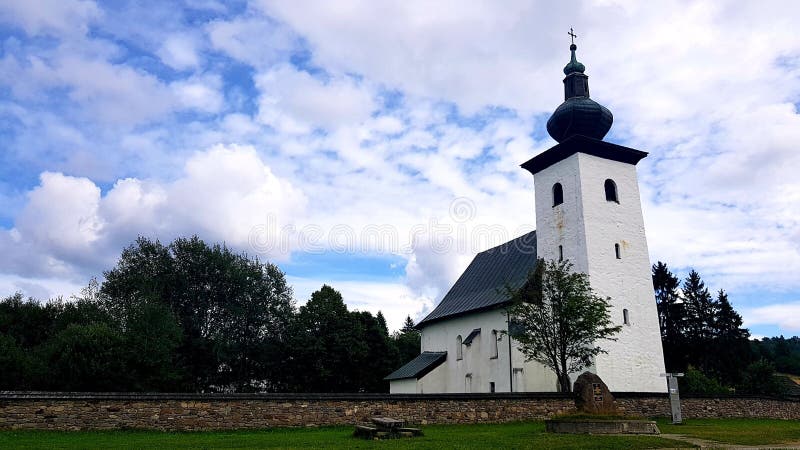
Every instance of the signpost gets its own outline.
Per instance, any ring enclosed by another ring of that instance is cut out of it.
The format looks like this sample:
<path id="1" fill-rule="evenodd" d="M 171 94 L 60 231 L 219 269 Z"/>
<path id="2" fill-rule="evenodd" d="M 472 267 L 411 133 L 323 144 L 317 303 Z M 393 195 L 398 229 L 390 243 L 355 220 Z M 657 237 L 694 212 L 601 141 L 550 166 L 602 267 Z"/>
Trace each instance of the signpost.
<path id="1" fill-rule="evenodd" d="M 678 377 L 684 376 L 684 373 L 662 373 L 661 376 L 667 378 L 667 380 L 672 417 L 672 424 L 681 424 L 682 420 L 678 384 Z"/>

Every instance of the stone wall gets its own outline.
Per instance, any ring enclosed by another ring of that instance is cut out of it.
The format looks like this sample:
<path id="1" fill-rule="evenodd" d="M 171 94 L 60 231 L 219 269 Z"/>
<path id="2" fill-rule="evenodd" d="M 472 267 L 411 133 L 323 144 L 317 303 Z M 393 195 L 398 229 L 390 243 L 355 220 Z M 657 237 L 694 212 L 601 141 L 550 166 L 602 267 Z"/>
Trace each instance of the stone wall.
<path id="1" fill-rule="evenodd" d="M 575 411 L 571 396 L 545 393 L 495 394 L 402 395 L 369 394 L 289 395 L 257 394 L 222 395 L 214 394 L 143 394 L 31 393 L 0 393 L 0 429 L 49 429 L 68 430 L 91 429 L 126 429 L 191 430 L 261 428 L 283 426 L 349 425 L 379 415 L 401 418 L 415 424 L 500 422 L 543 419 L 557 414 Z M 685 418 L 708 417 L 771 417 L 785 419 L 800 419 L 800 402 L 760 398 L 731 397 L 727 398 L 697 398 L 683 399 L 683 413 Z M 670 415 L 666 395 L 618 394 L 618 405 L 628 413 L 648 417 Z"/>

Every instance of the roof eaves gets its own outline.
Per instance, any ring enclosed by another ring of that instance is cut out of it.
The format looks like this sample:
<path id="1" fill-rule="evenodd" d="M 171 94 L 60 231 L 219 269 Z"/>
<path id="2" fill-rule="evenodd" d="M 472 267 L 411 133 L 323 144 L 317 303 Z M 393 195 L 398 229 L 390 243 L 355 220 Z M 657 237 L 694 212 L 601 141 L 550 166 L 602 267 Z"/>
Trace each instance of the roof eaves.
<path id="1" fill-rule="evenodd" d="M 442 352 L 424 352 L 387 376 L 383 378 L 388 381 L 414 378 L 418 379 L 423 377 L 440 365 L 446 360 L 447 351 Z"/>

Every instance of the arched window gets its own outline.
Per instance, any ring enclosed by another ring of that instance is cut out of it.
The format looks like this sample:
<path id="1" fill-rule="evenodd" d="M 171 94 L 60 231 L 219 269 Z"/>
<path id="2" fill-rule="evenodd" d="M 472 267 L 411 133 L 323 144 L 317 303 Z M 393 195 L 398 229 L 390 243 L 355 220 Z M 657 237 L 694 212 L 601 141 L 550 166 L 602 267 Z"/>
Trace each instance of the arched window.
<path id="1" fill-rule="evenodd" d="M 555 183 L 552 189 L 553 193 L 553 205 L 554 207 L 558 205 L 563 203 L 563 189 L 561 184 L 559 183 Z"/>
<path id="2" fill-rule="evenodd" d="M 564 257 L 563 256 L 563 247 L 564 246 L 560 245 L 558 246 L 559 260 L 559 261 L 563 261 Z"/>
<path id="3" fill-rule="evenodd" d="M 623 309 L 623 321 L 625 325 L 630 325 L 629 317 L 629 313 L 628 309 Z"/>
<path id="4" fill-rule="evenodd" d="M 462 336 L 458 334 L 457 339 L 457 343 L 456 356 L 457 360 L 461 360 L 463 359 L 463 355 Z"/>
<path id="5" fill-rule="evenodd" d="M 490 358 L 498 358 L 498 331 L 496 330 L 492 330 L 491 350 L 491 354 Z"/>
<path id="6" fill-rule="evenodd" d="M 604 184 L 606 200 L 615 202 L 619 203 L 616 183 L 610 179 L 606 179 Z"/>
<path id="7" fill-rule="evenodd" d="M 615 243 L 615 253 L 616 259 L 621 259 L 621 252 L 619 243 Z"/>

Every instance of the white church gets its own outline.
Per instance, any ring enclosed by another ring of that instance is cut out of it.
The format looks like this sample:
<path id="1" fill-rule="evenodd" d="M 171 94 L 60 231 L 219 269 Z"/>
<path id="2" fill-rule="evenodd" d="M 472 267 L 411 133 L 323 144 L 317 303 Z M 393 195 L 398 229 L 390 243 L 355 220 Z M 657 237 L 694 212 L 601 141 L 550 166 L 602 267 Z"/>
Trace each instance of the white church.
<path id="1" fill-rule="evenodd" d="M 568 259 L 577 271 L 588 274 L 593 289 L 600 295 L 610 297 L 612 320 L 623 327 L 616 341 L 603 341 L 600 345 L 608 353 L 598 355 L 589 370 L 599 375 L 613 392 L 666 392 L 664 361 L 636 171 L 636 164 L 648 153 L 603 141 L 614 120 L 610 111 L 589 98 L 588 79 L 584 65 L 577 61 L 573 43 L 570 61 L 564 69 L 565 100 L 548 120 L 547 131 L 559 143 L 521 165 L 534 175 L 536 230 L 478 254 L 434 310 L 416 325 L 421 333 L 421 354 L 388 376 L 391 393 L 419 393 L 549 392 L 558 390 L 555 374 L 535 361 L 527 362 L 513 339 L 502 333 L 509 325 L 505 312 L 510 300 L 503 294 L 505 286 L 520 288 L 539 257 L 550 260 Z"/>

